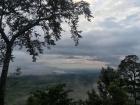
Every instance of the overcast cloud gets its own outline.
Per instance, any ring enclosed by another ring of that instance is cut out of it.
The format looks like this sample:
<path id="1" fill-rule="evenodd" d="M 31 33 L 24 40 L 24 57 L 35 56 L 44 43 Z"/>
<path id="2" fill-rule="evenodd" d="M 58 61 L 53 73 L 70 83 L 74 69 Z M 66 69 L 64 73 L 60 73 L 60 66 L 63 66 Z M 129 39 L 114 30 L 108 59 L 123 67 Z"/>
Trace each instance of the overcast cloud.
<path id="1" fill-rule="evenodd" d="M 56 72 L 54 71 L 59 72 L 58 71 L 62 73 L 68 70 L 75 69 L 83 69 L 88 70 L 88 69 L 92 70 L 99 69 L 104 66 L 110 65 L 111 66 L 116 66 L 125 55 L 131 54 L 135 54 L 139 56 L 140 56 L 140 21 L 140 0 L 85 0 L 88 1 L 91 5 L 91 9 L 93 13 L 94 19 L 92 19 L 92 22 L 87 22 L 82 16 L 79 25 L 80 25 L 79 29 L 83 30 L 82 36 L 84 37 L 80 40 L 80 45 L 76 47 L 75 48 L 74 43 L 70 37 L 69 32 L 65 32 L 65 37 L 57 43 L 57 45 L 51 48 L 51 50 L 46 49 L 44 54 L 40 56 L 37 62 L 38 63 L 32 63 L 31 57 L 29 55 L 22 51 L 15 51 L 14 54 L 16 58 L 14 63 L 11 63 L 11 70 L 13 70 L 18 66 L 20 66 L 24 71 L 36 72 L 38 69 L 41 72 L 46 70 L 47 72 L 45 73 Z M 74 0 L 77 1 L 79 0 Z"/>

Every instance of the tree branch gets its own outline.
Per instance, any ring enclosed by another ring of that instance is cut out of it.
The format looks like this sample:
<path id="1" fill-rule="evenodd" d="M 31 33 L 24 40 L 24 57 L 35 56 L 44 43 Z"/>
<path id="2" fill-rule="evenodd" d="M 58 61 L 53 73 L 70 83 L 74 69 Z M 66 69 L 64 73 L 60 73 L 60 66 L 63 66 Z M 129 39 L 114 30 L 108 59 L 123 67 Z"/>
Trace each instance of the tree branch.
<path id="1" fill-rule="evenodd" d="M 47 20 L 51 19 L 52 16 L 44 18 L 40 18 L 36 20 L 34 20 L 34 21 L 29 23 L 29 24 L 25 26 L 20 30 L 19 31 L 19 32 L 12 37 L 11 41 L 13 44 L 17 37 L 18 37 L 22 35 L 27 31 L 35 26 L 39 24 L 39 22 L 44 21 L 42 20 Z"/>
<path id="2" fill-rule="evenodd" d="M 4 11 L 3 10 L 5 9 L 5 5 L 4 2 L 6 1 L 2 0 L 2 6 L 0 20 L 0 30 L 1 38 L 6 42 L 4 43 L 9 44 L 9 40 L 5 33 L 4 34 L 4 29 L 2 27 L 2 22 Z"/>
<path id="3" fill-rule="evenodd" d="M 9 45 L 9 40 L 5 33 L 4 34 L 4 30 L 0 27 L 0 33 L 2 38 L 2 40 L 3 38 L 7 45 L 8 43 Z"/>
<path id="4" fill-rule="evenodd" d="M 2 8 L 0 12 L 1 12 L 0 16 L 1 14 L 0 21 L 0 28 L 2 24 L 3 13 L 4 5 L 4 0 L 2 0 Z"/>

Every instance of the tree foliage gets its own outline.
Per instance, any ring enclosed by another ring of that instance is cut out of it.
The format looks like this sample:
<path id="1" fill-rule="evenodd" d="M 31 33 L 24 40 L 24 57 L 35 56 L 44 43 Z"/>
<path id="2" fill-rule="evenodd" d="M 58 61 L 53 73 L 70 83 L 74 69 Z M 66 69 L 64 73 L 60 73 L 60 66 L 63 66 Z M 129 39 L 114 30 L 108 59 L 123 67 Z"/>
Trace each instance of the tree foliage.
<path id="1" fill-rule="evenodd" d="M 48 89 L 42 91 L 42 90 L 37 91 L 33 93 L 32 94 L 28 99 L 27 101 L 27 105 L 72 105 L 72 99 L 68 97 L 68 94 L 70 91 L 64 89 L 65 85 L 64 84 L 60 84 L 55 86 L 54 86 L 50 88 L 46 88 Z"/>
<path id="2" fill-rule="evenodd" d="M 87 93 L 88 96 L 85 102 L 85 105 L 102 105 L 102 101 L 100 97 L 95 91 L 93 88 L 92 90 Z"/>
<path id="3" fill-rule="evenodd" d="M 103 68 L 99 77 L 98 84 L 99 95 L 101 98 L 102 102 L 103 103 L 99 105 L 131 105 L 131 102 L 130 101 L 125 87 L 123 86 L 124 82 L 120 77 L 120 76 L 117 70 L 112 69 L 114 68 L 108 67 L 107 68 Z"/>
<path id="4" fill-rule="evenodd" d="M 113 68 L 109 67 L 105 68 L 102 68 L 101 73 L 99 77 L 98 83 L 98 87 L 100 94 L 103 98 L 107 98 L 109 94 L 108 91 L 108 89 L 110 85 L 112 82 L 113 81 L 114 81 L 119 78 L 119 74 L 118 76 L 117 72 L 115 72 Z"/>
<path id="5" fill-rule="evenodd" d="M 129 55 L 125 57 L 124 60 L 122 60 L 119 66 L 119 73 L 121 76 L 121 77 L 125 82 L 124 86 L 126 87 L 129 93 L 132 97 L 134 101 L 135 105 L 136 105 L 138 100 L 139 100 L 140 88 L 140 64 L 138 56 L 134 55 Z"/>
<path id="6" fill-rule="evenodd" d="M 78 30 L 79 15 L 83 15 L 90 21 L 91 16 L 91 12 L 89 8 L 89 4 L 88 3 L 83 1 L 83 0 L 79 2 L 73 2 L 73 0 L 0 0 L 0 63 L 2 66 L 2 71 L 0 81 L 0 105 L 4 105 L 4 99 L 5 95 L 6 83 L 9 66 L 10 61 L 13 59 L 12 53 L 15 47 L 19 46 L 20 49 L 24 47 L 29 54 L 32 55 L 32 58 L 35 63 L 36 60 L 36 56 L 38 56 L 38 54 L 43 53 L 43 50 L 47 45 L 48 49 L 51 45 L 55 45 L 55 42 L 61 39 L 61 34 L 63 30 L 62 25 L 64 23 L 68 24 L 70 27 L 70 31 L 72 35 L 72 39 L 75 41 L 75 45 L 78 45 L 79 38 L 81 38 L 80 32 L 82 31 Z M 37 31 L 40 30 L 40 32 Z"/>
<path id="7" fill-rule="evenodd" d="M 3 61 L 5 51 L 7 44 L 12 44 L 12 50 L 14 46 L 20 46 L 20 48 L 25 47 L 30 54 L 31 55 L 33 55 L 33 61 L 35 61 L 36 57 L 39 53 L 43 53 L 43 46 L 55 45 L 55 41 L 59 40 L 61 37 L 61 33 L 63 30 L 61 24 L 64 22 L 68 24 L 69 24 L 71 33 L 76 45 L 78 44 L 78 41 L 80 37 L 81 39 L 80 31 L 77 29 L 79 20 L 79 16 L 84 14 L 87 19 L 90 20 L 91 14 L 90 10 L 89 9 L 89 4 L 86 2 L 82 1 L 74 3 L 72 0 L 1 0 L 0 3 L 0 38 L 1 36 L 0 43 L 0 47 L 1 51 L 0 55 L 1 57 L 1 61 Z M 43 32 L 38 32 L 37 29 L 41 30 Z M 43 34 L 41 33 L 44 32 Z"/>

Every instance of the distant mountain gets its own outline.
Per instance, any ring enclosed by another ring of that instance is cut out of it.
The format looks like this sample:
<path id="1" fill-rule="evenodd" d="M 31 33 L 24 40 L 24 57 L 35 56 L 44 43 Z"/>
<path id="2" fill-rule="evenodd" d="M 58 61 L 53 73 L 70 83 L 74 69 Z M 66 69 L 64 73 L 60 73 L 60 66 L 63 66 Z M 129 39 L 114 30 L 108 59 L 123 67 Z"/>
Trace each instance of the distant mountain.
<path id="1" fill-rule="evenodd" d="M 29 70 L 25 70 L 21 68 L 21 75 L 45 75 L 60 74 L 74 74 L 79 73 L 77 74 L 84 73 L 88 73 L 92 72 L 90 73 L 100 72 L 100 70 L 98 69 L 93 69 L 95 68 L 91 69 L 64 69 L 52 68 L 54 69 L 50 68 L 45 69 L 47 70 L 42 69 L 38 70 L 31 69 Z M 9 76 L 13 76 L 16 72 L 17 71 L 13 71 L 9 73 Z"/>

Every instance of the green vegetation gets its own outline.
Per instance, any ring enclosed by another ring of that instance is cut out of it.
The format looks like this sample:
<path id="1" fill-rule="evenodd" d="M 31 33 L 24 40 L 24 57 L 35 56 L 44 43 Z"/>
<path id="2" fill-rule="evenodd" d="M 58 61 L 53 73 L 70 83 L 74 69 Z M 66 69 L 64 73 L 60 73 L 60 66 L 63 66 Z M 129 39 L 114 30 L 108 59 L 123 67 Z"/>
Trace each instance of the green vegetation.
<path id="1" fill-rule="evenodd" d="M 27 105 L 68 105 L 72 104 L 72 99 L 68 97 L 68 93 L 70 92 L 64 89 L 65 85 L 61 84 L 63 85 L 58 85 L 48 88 L 44 91 L 37 91 L 30 96 L 27 101 Z"/>
<path id="2" fill-rule="evenodd" d="M 125 87 L 123 85 L 124 83 L 121 78 L 118 72 L 119 71 L 114 70 L 113 68 L 107 67 L 108 68 L 103 68 L 101 72 L 100 77 L 98 83 L 99 96 L 102 101 L 102 105 L 132 105 L 134 104 L 131 104 L 131 100 L 130 100 Z"/>
<path id="3" fill-rule="evenodd" d="M 129 55 L 127 56 L 126 56 L 124 60 L 122 60 L 119 66 L 119 73 L 124 81 L 125 82 L 124 86 L 127 88 L 128 92 L 131 96 L 132 97 L 135 104 L 135 105 L 138 103 L 136 102 L 140 100 L 140 95 L 139 97 L 140 91 L 140 65 L 139 58 L 135 55 Z"/>

